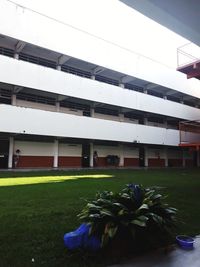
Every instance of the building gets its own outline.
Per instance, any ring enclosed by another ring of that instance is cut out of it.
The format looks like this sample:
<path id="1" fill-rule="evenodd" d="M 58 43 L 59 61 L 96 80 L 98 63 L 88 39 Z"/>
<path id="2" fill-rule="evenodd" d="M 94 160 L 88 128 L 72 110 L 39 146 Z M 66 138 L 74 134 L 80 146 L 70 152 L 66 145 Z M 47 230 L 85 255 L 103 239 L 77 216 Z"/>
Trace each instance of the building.
<path id="1" fill-rule="evenodd" d="M 6 0 L 0 0 L 0 7 L 0 118 L 0 168 L 45 168 L 94 167 L 94 155 L 96 150 L 98 157 L 96 164 L 99 167 L 119 166 L 124 167 L 157 167 L 200 166 L 200 158 L 199 151 L 179 146 L 179 123 L 190 120 L 198 120 L 200 116 L 200 81 L 196 79 L 188 80 L 185 75 L 169 68 L 141 55 L 135 54 L 120 47 L 45 16 Z M 102 53 L 107 54 L 107 58 L 101 57 Z"/>

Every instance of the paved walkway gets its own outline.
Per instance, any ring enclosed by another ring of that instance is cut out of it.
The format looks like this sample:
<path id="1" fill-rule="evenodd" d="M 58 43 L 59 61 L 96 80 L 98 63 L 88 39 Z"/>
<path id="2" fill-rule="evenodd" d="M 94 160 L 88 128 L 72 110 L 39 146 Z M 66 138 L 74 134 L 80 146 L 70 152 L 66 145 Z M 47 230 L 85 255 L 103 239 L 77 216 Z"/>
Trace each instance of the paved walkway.
<path id="1" fill-rule="evenodd" d="M 141 257 L 135 258 L 126 263 L 109 266 L 110 267 L 200 267 L 200 236 L 197 236 L 195 240 L 194 248 L 192 250 L 188 250 L 182 249 L 175 245 L 173 246 L 172 247 L 170 251 L 166 251 L 162 250 L 151 253 Z"/>

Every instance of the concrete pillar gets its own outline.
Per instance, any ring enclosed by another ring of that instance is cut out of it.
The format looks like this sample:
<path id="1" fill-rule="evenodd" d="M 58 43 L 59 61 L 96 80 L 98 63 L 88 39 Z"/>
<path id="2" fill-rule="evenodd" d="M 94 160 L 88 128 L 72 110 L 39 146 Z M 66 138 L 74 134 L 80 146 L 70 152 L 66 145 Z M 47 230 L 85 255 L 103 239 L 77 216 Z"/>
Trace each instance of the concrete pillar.
<path id="1" fill-rule="evenodd" d="M 168 151 L 167 147 L 165 148 L 164 149 L 164 157 L 165 163 L 165 167 L 168 167 Z"/>
<path id="2" fill-rule="evenodd" d="M 144 88 L 143 93 L 148 94 L 148 92 L 146 88 L 145 90 Z"/>
<path id="3" fill-rule="evenodd" d="M 186 165 L 185 151 L 183 149 L 182 154 L 182 167 L 185 167 Z"/>
<path id="4" fill-rule="evenodd" d="M 120 82 L 119 87 L 124 88 L 125 88 L 125 86 L 122 82 L 121 84 Z"/>
<path id="5" fill-rule="evenodd" d="M 57 139 L 55 140 L 54 141 L 54 154 L 53 167 L 56 168 L 58 167 L 58 151 L 59 153 L 58 148 L 59 143 Z"/>
<path id="6" fill-rule="evenodd" d="M 95 80 L 95 75 L 92 75 L 91 78 L 93 80 Z"/>
<path id="7" fill-rule="evenodd" d="M 144 125 L 148 125 L 148 119 L 146 118 L 144 118 Z"/>
<path id="8" fill-rule="evenodd" d="M 124 114 L 123 113 L 119 113 L 119 121 L 123 122 L 124 120 Z"/>
<path id="9" fill-rule="evenodd" d="M 163 99 L 167 100 L 167 96 L 165 95 L 164 94 Z"/>
<path id="10" fill-rule="evenodd" d="M 120 144 L 119 147 L 119 157 L 120 157 L 119 161 L 119 165 L 120 167 L 124 167 L 124 155 L 123 144 Z"/>
<path id="11" fill-rule="evenodd" d="M 93 157 L 94 151 L 94 147 L 93 143 L 90 143 L 90 166 L 91 168 L 94 167 L 94 161 Z"/>
<path id="12" fill-rule="evenodd" d="M 19 54 L 17 53 L 14 54 L 14 59 L 18 59 L 17 60 L 19 59 Z"/>
<path id="13" fill-rule="evenodd" d="M 17 98 L 16 99 L 16 94 L 12 94 L 11 99 L 11 104 L 15 106 L 16 106 Z"/>
<path id="14" fill-rule="evenodd" d="M 13 137 L 9 137 L 9 149 L 8 164 L 8 168 L 12 168 L 13 166 L 13 158 L 14 144 L 14 138 Z"/>
<path id="15" fill-rule="evenodd" d="M 61 65 L 57 65 L 56 68 L 56 70 L 61 71 Z"/>
<path id="16" fill-rule="evenodd" d="M 144 163 L 145 167 L 148 167 L 148 149 L 145 145 L 144 149 L 145 153 L 144 152 L 145 158 L 145 165 Z"/>
<path id="17" fill-rule="evenodd" d="M 165 128 L 168 128 L 168 124 L 166 119 L 164 119 L 164 124 Z"/>
<path id="18" fill-rule="evenodd" d="M 56 103 L 56 111 L 59 112 L 60 110 L 60 102 L 58 100 Z"/>
<path id="19" fill-rule="evenodd" d="M 95 112 L 93 107 L 92 109 L 91 107 L 90 112 L 90 116 L 93 117 L 94 117 Z"/>

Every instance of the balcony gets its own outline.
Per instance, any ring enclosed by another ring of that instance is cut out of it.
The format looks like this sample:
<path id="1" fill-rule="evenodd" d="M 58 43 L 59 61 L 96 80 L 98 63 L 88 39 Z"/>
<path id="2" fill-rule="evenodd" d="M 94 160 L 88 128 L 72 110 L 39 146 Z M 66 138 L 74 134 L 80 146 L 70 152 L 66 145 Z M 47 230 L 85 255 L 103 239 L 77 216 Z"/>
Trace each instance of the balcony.
<path id="1" fill-rule="evenodd" d="M 0 68 L 5 71 L 0 72 L 0 82 L 11 85 L 16 85 L 22 87 L 24 91 L 19 91 L 25 93 L 29 91 L 27 88 L 32 88 L 32 90 L 37 90 L 45 93 L 56 94 L 73 98 L 81 99 L 96 103 L 101 103 L 118 107 L 146 112 L 184 119 L 184 120 L 199 119 L 199 109 L 150 95 L 122 88 L 114 85 L 108 84 L 78 76 L 38 65 L 0 55 Z"/>
<path id="2" fill-rule="evenodd" d="M 179 142 L 179 132 L 178 130 L 155 127 L 145 125 L 133 124 L 122 122 L 113 121 L 90 117 L 78 116 L 74 115 L 28 108 L 12 106 L 10 105 L 0 104 L 0 111 L 1 115 L 0 117 L 1 133 L 9 133 L 28 135 L 50 136 L 55 137 L 62 137 L 77 138 L 95 140 L 102 140 L 122 142 L 135 143 L 165 145 L 178 146 Z"/>

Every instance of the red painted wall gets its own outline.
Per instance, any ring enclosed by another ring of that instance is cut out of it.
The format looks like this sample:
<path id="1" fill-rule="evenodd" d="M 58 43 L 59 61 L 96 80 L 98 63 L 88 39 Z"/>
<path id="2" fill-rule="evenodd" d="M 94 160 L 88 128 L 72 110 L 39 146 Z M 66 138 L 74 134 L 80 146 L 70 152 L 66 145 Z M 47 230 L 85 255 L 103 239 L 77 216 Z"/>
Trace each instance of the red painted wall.
<path id="1" fill-rule="evenodd" d="M 186 159 L 185 162 L 185 166 L 188 167 L 193 167 L 194 165 L 194 163 L 192 159 Z"/>
<path id="2" fill-rule="evenodd" d="M 48 167 L 53 167 L 53 157 L 49 156 L 20 156 L 16 167 Z"/>
<path id="3" fill-rule="evenodd" d="M 17 165 L 18 168 L 28 167 L 32 168 L 33 167 L 53 167 L 53 157 L 47 156 L 20 156 Z M 59 157 L 58 160 L 58 167 L 81 167 L 81 157 Z"/>
<path id="4" fill-rule="evenodd" d="M 58 159 L 58 167 L 81 167 L 82 163 L 82 158 L 80 157 L 67 157 L 63 156 L 62 158 L 61 155 Z"/>
<path id="5" fill-rule="evenodd" d="M 124 167 L 130 167 L 134 166 L 132 167 L 137 166 L 138 168 L 139 164 L 139 159 L 137 158 L 124 158 Z"/>
<path id="6" fill-rule="evenodd" d="M 19 168 L 23 167 L 27 168 L 42 167 L 53 167 L 53 157 L 49 156 L 20 156 L 19 159 L 17 166 Z M 58 160 L 58 167 L 81 167 L 82 165 L 82 161 L 81 157 L 59 157 Z M 157 159 L 149 158 L 148 161 L 148 166 L 151 167 L 164 167 L 165 165 L 165 160 L 163 159 Z M 124 167 L 134 167 L 139 166 L 139 159 L 137 158 L 124 158 Z M 168 162 L 169 166 L 176 167 L 181 167 L 182 165 L 182 159 L 168 159 Z M 98 163 L 97 167 L 110 167 L 110 165 L 107 165 L 106 158 L 107 157 L 99 157 L 98 159 Z M 186 159 L 185 161 L 186 167 L 192 167 L 194 166 L 193 161 L 192 159 Z"/>
<path id="7" fill-rule="evenodd" d="M 162 159 L 149 158 L 148 161 L 148 166 L 151 167 L 165 167 L 165 161 L 166 160 Z"/>
<path id="8" fill-rule="evenodd" d="M 98 160 L 97 167 L 107 167 L 106 158 L 107 157 L 98 157 Z"/>
<path id="9" fill-rule="evenodd" d="M 168 159 L 168 166 L 171 167 L 182 167 L 182 159 Z"/>

